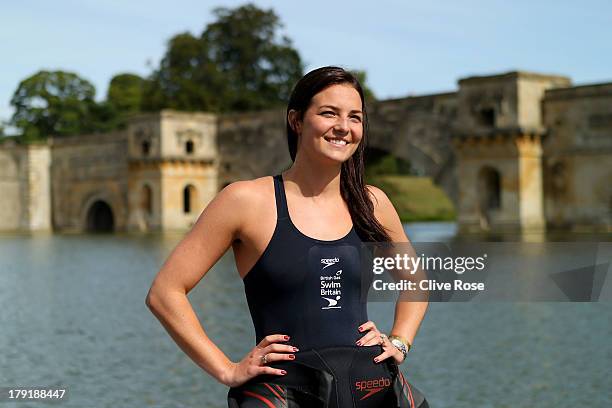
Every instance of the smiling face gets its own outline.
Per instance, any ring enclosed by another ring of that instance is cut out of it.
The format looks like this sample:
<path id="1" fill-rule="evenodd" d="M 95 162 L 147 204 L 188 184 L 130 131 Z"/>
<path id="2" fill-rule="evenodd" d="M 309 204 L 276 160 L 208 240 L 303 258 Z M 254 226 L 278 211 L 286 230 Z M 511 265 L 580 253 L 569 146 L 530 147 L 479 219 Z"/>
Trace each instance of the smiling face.
<path id="1" fill-rule="evenodd" d="M 309 106 L 304 113 L 302 120 L 298 119 L 297 112 L 292 110 L 289 114 L 289 119 L 299 136 L 298 149 L 298 155 L 304 155 L 314 160 L 323 160 L 335 162 L 340 164 L 350 158 L 357 149 L 363 135 L 363 116 L 361 99 L 357 90 L 349 84 L 339 84 L 330 86 L 313 96 Z"/>

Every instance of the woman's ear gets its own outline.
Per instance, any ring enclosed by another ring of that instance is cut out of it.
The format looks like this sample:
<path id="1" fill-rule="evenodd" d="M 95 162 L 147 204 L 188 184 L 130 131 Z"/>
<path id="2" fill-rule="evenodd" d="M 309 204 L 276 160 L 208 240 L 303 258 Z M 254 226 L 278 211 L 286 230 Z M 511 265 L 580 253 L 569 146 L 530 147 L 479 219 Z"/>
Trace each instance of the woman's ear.
<path id="1" fill-rule="evenodd" d="M 301 121 L 299 118 L 298 112 L 295 110 L 291 109 L 288 114 L 288 120 L 289 124 L 294 132 L 299 135 L 301 131 Z"/>

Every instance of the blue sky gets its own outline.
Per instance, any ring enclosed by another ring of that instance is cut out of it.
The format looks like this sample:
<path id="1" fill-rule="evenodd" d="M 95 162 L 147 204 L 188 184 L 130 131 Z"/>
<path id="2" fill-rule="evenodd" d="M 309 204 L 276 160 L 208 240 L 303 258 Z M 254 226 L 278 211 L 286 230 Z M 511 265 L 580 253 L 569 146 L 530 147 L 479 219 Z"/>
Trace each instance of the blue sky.
<path id="1" fill-rule="evenodd" d="M 567 75 L 577 84 L 612 81 L 612 2 L 591 0 L 575 1 L 511 1 L 391 1 L 387 0 L 340 2 L 314 0 L 298 1 L 254 1 L 262 8 L 274 8 L 284 24 L 283 33 L 290 37 L 301 55 L 307 70 L 330 64 L 367 70 L 369 84 L 379 98 L 431 93 L 454 90 L 458 79 L 466 76 L 499 73 L 518 69 L 546 73 Z M 177 0 L 172 1 L 66 0 L 42 1 L 21 0 L 3 3 L 0 15 L 0 120 L 8 120 L 12 114 L 10 99 L 20 81 L 42 69 L 74 71 L 97 86 L 97 100 L 104 99 L 109 79 L 119 72 L 133 72 L 144 76 L 151 72 L 150 64 L 157 65 L 165 50 L 167 40 L 175 34 L 188 31 L 198 35 L 213 18 L 211 11 L 216 6 L 236 7 L 245 1 L 207 1 Z"/>

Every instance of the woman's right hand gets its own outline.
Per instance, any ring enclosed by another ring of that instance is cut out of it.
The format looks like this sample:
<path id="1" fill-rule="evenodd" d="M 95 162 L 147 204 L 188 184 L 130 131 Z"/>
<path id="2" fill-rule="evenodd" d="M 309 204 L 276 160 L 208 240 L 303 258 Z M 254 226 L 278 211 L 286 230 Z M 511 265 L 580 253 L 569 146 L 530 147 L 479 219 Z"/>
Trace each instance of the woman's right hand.
<path id="1" fill-rule="evenodd" d="M 266 363 L 275 361 L 292 360 L 295 358 L 295 354 L 287 354 L 297 352 L 298 348 L 285 344 L 279 343 L 289 341 L 289 336 L 278 334 L 265 336 L 239 363 L 233 363 L 228 371 L 227 376 L 223 383 L 230 387 L 237 387 L 243 384 L 252 378 L 262 374 L 283 375 L 287 374 L 284 370 L 272 368 L 264 364 L 264 355 Z"/>

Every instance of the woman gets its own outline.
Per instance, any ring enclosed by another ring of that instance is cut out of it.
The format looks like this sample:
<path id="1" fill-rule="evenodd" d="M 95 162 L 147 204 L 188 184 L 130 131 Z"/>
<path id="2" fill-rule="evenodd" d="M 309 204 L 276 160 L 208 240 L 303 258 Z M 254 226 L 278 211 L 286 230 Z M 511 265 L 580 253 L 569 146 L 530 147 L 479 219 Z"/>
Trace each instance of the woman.
<path id="1" fill-rule="evenodd" d="M 367 319 L 366 302 L 361 299 L 361 276 L 358 250 L 362 242 L 375 241 L 408 242 L 398 215 L 387 197 L 380 189 L 365 185 L 363 180 L 367 122 L 363 92 L 357 78 L 339 67 L 323 67 L 310 72 L 297 83 L 291 95 L 286 115 L 289 150 L 293 163 L 290 169 L 279 175 L 232 183 L 221 191 L 207 206 L 190 232 L 173 251 L 153 282 L 146 303 L 182 349 L 200 366 L 218 381 L 230 387 L 228 401 L 230 407 L 346 407 L 427 406 L 405 381 L 398 368 L 415 336 L 427 306 L 426 302 L 397 302 L 391 340 Z M 256 332 L 256 345 L 240 362 L 233 362 L 207 337 L 187 299 L 187 294 L 226 251 L 231 246 L 234 252 L 238 271 L 244 282 L 246 295 Z"/>

